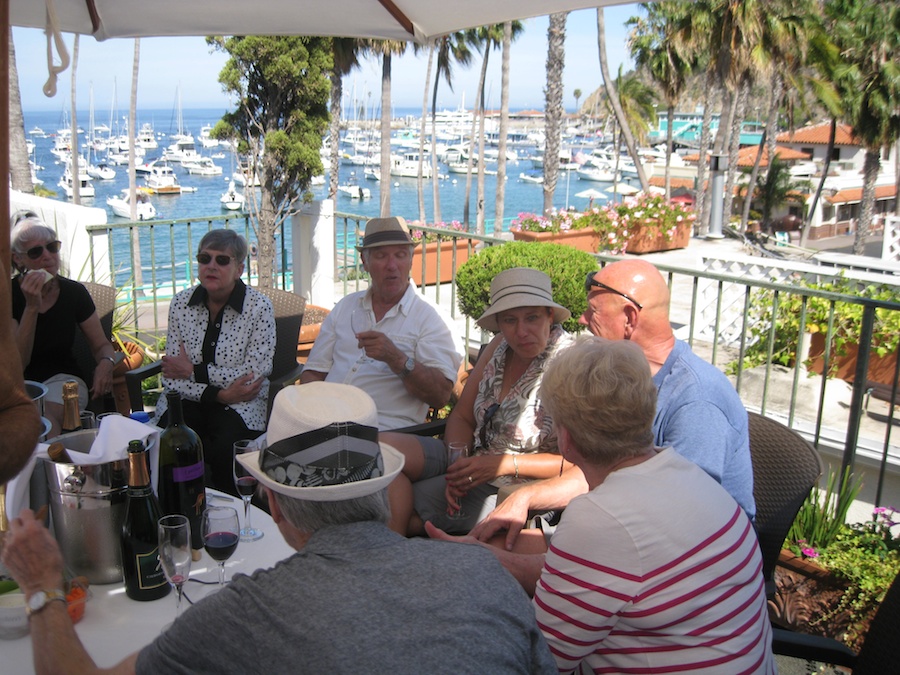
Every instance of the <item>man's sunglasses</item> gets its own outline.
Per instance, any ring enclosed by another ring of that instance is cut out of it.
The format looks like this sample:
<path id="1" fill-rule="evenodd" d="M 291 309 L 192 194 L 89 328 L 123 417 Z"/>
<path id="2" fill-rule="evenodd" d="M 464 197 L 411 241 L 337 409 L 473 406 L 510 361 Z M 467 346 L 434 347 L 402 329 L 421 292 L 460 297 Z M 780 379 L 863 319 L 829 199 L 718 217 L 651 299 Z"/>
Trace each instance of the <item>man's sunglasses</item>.
<path id="1" fill-rule="evenodd" d="M 592 287 L 603 289 L 624 298 L 632 303 L 640 310 L 642 310 L 642 305 L 630 296 L 605 284 L 594 279 L 595 272 L 588 272 L 585 283 L 585 292 L 590 293 Z"/>
<path id="2" fill-rule="evenodd" d="M 235 257 L 222 254 L 214 256 L 215 261 L 218 266 L 223 267 L 229 265 L 234 258 Z M 199 264 L 206 265 L 210 264 L 213 259 L 213 256 L 207 253 L 198 253 L 196 259 Z"/>
<path id="3" fill-rule="evenodd" d="M 42 256 L 45 249 L 52 254 L 56 254 L 60 251 L 61 243 L 58 239 L 47 243 L 46 245 L 40 245 L 32 247 L 26 250 L 26 254 L 30 259 L 35 260 Z"/>

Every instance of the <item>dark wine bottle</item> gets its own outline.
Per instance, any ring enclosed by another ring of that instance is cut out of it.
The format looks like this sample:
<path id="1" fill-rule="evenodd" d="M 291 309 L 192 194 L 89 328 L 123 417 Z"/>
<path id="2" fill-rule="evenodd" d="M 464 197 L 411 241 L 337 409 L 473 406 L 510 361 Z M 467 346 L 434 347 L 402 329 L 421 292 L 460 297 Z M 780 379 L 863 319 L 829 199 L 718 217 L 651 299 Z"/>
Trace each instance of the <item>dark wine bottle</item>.
<path id="1" fill-rule="evenodd" d="M 204 548 L 201 527 L 202 515 L 205 508 L 204 460 L 202 445 L 199 436 L 184 423 L 181 396 L 176 392 L 167 392 L 168 414 L 168 424 L 160 436 L 158 495 L 163 514 L 181 514 L 186 516 L 190 522 L 193 551 L 199 552 Z"/>
<path id="2" fill-rule="evenodd" d="M 159 559 L 157 523 L 162 514 L 150 482 L 147 460 L 147 453 L 141 441 L 133 440 L 128 444 L 129 472 L 127 498 L 121 541 L 124 582 L 127 596 L 133 600 L 150 601 L 166 596 L 171 588 L 162 569 Z"/>
<path id="3" fill-rule="evenodd" d="M 73 380 L 69 380 L 63 383 L 63 418 L 60 432 L 64 434 L 82 430 L 82 425 L 80 416 L 79 393 L 78 383 Z"/>

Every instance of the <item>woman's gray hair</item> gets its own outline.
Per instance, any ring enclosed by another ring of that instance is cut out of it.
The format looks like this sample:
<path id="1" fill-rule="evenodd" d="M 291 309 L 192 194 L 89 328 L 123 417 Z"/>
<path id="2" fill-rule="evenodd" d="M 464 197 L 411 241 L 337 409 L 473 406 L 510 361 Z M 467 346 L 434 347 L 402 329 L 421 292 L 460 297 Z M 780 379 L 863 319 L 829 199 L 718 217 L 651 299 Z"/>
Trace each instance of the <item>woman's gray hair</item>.
<path id="1" fill-rule="evenodd" d="M 30 242 L 39 239 L 46 241 L 52 241 L 57 238 L 57 234 L 55 230 L 46 225 L 37 215 L 32 212 L 25 212 L 26 215 L 20 217 L 19 212 L 10 219 L 14 222 L 11 232 L 10 245 L 12 251 L 20 254 L 26 251 L 25 242 Z"/>
<path id="2" fill-rule="evenodd" d="M 201 240 L 198 247 L 198 253 L 206 248 L 221 251 L 230 251 L 237 261 L 242 264 L 246 261 L 248 254 L 248 246 L 245 238 L 233 230 L 225 229 L 215 229 L 206 233 Z"/>
<path id="3" fill-rule="evenodd" d="M 311 534 L 326 527 L 361 522 L 376 522 L 387 523 L 390 519 L 390 510 L 386 488 L 373 494 L 358 498 L 340 501 L 312 501 L 296 499 L 277 492 L 271 492 L 286 520 L 301 532 Z"/>

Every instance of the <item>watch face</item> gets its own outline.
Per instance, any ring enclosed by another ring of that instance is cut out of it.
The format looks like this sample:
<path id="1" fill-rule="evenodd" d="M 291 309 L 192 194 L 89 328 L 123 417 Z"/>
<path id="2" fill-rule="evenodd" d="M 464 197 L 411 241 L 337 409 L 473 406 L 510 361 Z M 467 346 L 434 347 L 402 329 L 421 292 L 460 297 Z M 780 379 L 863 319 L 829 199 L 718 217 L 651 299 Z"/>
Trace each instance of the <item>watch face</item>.
<path id="1" fill-rule="evenodd" d="M 407 359 L 405 366 L 405 371 L 408 373 L 412 372 L 415 366 L 415 360 L 411 357 Z"/>
<path id="2" fill-rule="evenodd" d="M 35 611 L 41 608 L 46 602 L 46 593 L 43 591 L 38 591 L 31 596 L 28 600 L 28 606 L 31 611 Z"/>

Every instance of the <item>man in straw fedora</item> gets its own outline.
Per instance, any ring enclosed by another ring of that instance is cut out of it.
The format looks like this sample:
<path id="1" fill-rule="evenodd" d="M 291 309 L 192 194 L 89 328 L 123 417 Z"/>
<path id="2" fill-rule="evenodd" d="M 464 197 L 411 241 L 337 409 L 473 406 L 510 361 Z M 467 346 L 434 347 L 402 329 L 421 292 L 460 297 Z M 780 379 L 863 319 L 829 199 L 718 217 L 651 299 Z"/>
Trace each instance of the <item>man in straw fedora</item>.
<path id="1" fill-rule="evenodd" d="M 424 422 L 429 406 L 439 408 L 448 403 L 463 355 L 461 341 L 448 317 L 416 291 L 409 278 L 415 244 L 403 217 L 369 219 L 361 245 L 357 246 L 364 268 L 371 278 L 369 289 L 345 296 L 324 320 L 301 377 L 302 383 L 322 380 L 356 385 L 377 401 L 380 430 L 394 429 Z"/>
<path id="2" fill-rule="evenodd" d="M 276 396 L 263 450 L 239 458 L 268 496 L 273 518 L 286 541 L 298 552 L 273 567 L 248 576 L 236 575 L 225 589 L 197 603 L 152 643 L 114 668 L 113 673 L 207 672 L 212 673 L 249 672 L 283 673 L 438 672 L 542 673 L 557 672 L 526 595 L 486 549 L 421 539 L 407 539 L 388 530 L 387 486 L 402 469 L 402 454 L 378 440 L 376 407 L 371 397 L 355 387 L 332 382 L 285 388 Z M 27 595 L 62 584 L 62 559 L 52 537 L 28 510 L 15 520 L 2 558 Z M 52 602 L 31 616 L 31 628 L 36 664 L 48 664 L 45 672 L 70 672 L 72 663 L 93 665 L 78 640 L 63 604 Z"/>

